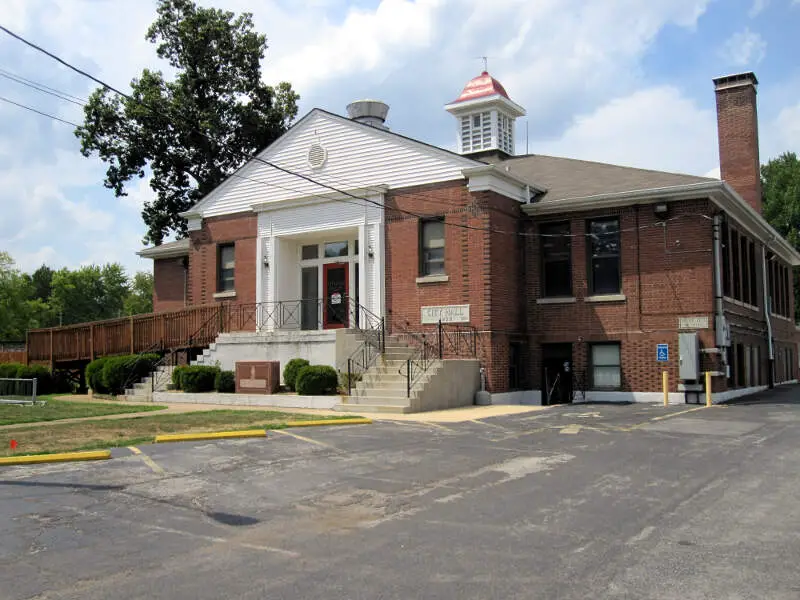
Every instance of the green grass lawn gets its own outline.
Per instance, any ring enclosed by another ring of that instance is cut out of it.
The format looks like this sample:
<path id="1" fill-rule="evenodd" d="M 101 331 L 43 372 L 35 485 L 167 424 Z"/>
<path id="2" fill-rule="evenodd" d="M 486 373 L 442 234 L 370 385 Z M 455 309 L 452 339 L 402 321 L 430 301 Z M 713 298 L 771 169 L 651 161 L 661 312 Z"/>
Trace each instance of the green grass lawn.
<path id="1" fill-rule="evenodd" d="M 315 420 L 335 420 L 353 417 L 352 415 L 321 417 L 317 415 L 259 410 L 213 410 L 208 411 L 181 413 L 68 423 L 57 423 L 4 430 L 0 430 L 0 456 L 85 450 L 123 446 L 152 442 L 154 436 L 160 434 L 234 430 L 243 429 L 283 429 L 288 421 Z M 15 452 L 10 451 L 10 442 L 13 438 L 19 445 Z"/>
<path id="2" fill-rule="evenodd" d="M 135 405 L 107 402 L 91 402 L 69 401 L 55 399 L 51 396 L 41 396 L 39 400 L 46 400 L 46 405 L 29 406 L 7 405 L 0 404 L 0 426 L 14 424 L 53 421 L 72 418 L 102 416 L 108 415 L 159 410 L 166 408 L 166 406 L 156 405 Z"/>

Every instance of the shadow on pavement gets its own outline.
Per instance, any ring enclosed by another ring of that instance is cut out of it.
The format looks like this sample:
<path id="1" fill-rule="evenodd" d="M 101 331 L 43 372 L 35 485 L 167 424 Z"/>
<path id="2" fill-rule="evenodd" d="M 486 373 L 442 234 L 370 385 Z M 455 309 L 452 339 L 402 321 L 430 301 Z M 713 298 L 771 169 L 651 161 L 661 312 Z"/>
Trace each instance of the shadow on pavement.
<path id="1" fill-rule="evenodd" d="M 724 404 L 730 406 L 772 405 L 800 405 L 800 385 L 796 384 L 790 384 L 780 386 L 772 389 L 725 402 Z"/>
<path id="2" fill-rule="evenodd" d="M 0 480 L 0 485 L 28 487 L 59 488 L 87 489 L 94 491 L 118 491 L 124 489 L 125 486 L 117 485 L 105 485 L 53 482 L 45 482 L 25 480 L 24 481 L 12 480 Z"/>

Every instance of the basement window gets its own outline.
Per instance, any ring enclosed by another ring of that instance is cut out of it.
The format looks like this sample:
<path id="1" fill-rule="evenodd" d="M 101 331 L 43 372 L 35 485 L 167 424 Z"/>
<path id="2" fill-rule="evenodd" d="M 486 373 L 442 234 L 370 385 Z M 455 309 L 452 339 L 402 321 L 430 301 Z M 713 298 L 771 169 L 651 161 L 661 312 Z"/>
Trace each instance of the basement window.
<path id="1" fill-rule="evenodd" d="M 600 389 L 617 390 L 621 388 L 621 355 L 619 343 L 595 343 L 590 346 L 591 373 L 592 389 Z"/>
<path id="2" fill-rule="evenodd" d="M 219 244 L 218 249 L 217 274 L 217 291 L 220 292 L 234 291 L 235 287 L 235 244 Z"/>

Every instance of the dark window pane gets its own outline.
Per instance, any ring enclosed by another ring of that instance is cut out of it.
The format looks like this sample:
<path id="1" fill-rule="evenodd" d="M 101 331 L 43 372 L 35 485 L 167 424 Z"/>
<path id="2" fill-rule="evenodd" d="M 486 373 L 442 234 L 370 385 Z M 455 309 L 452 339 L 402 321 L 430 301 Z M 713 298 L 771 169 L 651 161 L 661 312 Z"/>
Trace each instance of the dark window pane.
<path id="1" fill-rule="evenodd" d="M 730 297 L 731 293 L 730 260 L 730 246 L 729 231 L 727 223 L 723 223 L 721 230 L 721 244 L 722 266 L 722 277 L 723 295 Z"/>
<path id="2" fill-rule="evenodd" d="M 748 253 L 748 248 L 749 240 L 741 235 L 740 240 L 740 256 L 739 260 L 741 265 L 742 273 L 742 295 L 741 300 L 747 304 L 751 304 L 750 293 L 750 275 Z"/>
<path id="3" fill-rule="evenodd" d="M 220 292 L 235 290 L 235 247 L 232 243 L 218 246 L 218 268 L 217 275 L 218 283 L 217 287 Z"/>
<path id="4" fill-rule="evenodd" d="M 590 221 L 588 227 L 589 241 L 588 245 L 589 253 L 589 269 L 590 293 L 594 295 L 615 294 L 620 293 L 621 279 L 619 219 L 605 219 L 604 220 Z"/>
<path id="5" fill-rule="evenodd" d="M 542 266 L 542 293 L 543 297 L 572 296 L 571 279 L 571 249 L 570 222 L 544 224 L 540 226 Z"/>
<path id="6" fill-rule="evenodd" d="M 733 297 L 738 300 L 742 300 L 741 279 L 739 240 L 739 235 L 737 231 L 731 231 L 731 247 L 732 269 Z"/>
<path id="7" fill-rule="evenodd" d="M 327 258 L 348 256 L 348 241 L 342 241 L 340 242 L 330 242 L 325 244 L 324 255 Z"/>
<path id="8" fill-rule="evenodd" d="M 306 245 L 302 246 L 301 253 L 301 257 L 303 260 L 316 259 L 318 258 L 319 250 L 319 246 L 315 244 L 313 245 Z"/>
<path id="9" fill-rule="evenodd" d="M 301 329 L 306 330 L 316 330 L 319 326 L 319 301 L 318 266 L 301 268 L 301 295 L 302 299 L 301 322 Z"/>
<path id="10" fill-rule="evenodd" d="M 595 258 L 592 262 L 593 274 L 592 272 L 593 284 L 592 293 L 596 295 L 613 294 L 618 294 L 620 291 L 620 266 L 618 257 L 608 257 L 606 258 Z"/>
<path id="11" fill-rule="evenodd" d="M 424 276 L 431 275 L 439 275 L 445 273 L 445 248 L 444 221 L 440 219 L 435 220 L 421 221 L 420 250 L 420 274 Z"/>

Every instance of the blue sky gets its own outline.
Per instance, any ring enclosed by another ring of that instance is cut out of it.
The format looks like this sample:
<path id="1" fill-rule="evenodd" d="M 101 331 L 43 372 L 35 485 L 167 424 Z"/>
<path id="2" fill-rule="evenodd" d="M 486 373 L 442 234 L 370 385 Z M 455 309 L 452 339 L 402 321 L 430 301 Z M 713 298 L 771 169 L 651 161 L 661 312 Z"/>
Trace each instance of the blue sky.
<path id="1" fill-rule="evenodd" d="M 300 115 L 317 106 L 342 114 L 348 101 L 375 96 L 391 105 L 388 124 L 396 132 L 449 148 L 455 147 L 455 123 L 443 108 L 481 68 L 480 55 L 489 55 L 489 71 L 503 83 L 513 99 L 527 109 L 530 151 L 703 175 L 713 172 L 718 164 L 712 77 L 753 69 L 760 80 L 759 107 L 762 163 L 784 151 L 800 152 L 800 0 L 494 0 L 385 0 L 381 1 L 299 0 L 204 0 L 200 3 L 253 14 L 258 29 L 268 36 L 270 46 L 263 68 L 267 83 L 290 80 L 302 97 Z M 102 185 L 104 166 L 97 158 L 83 158 L 70 127 L 0 101 L 0 249 L 10 252 L 22 269 L 31 270 L 44 263 L 57 267 L 118 260 L 130 271 L 149 269 L 150 263 L 136 257 L 144 231 L 139 212 L 150 195 L 146 180 L 133 183 L 128 198 L 118 199 Z M 1 23 L 122 88 L 145 67 L 164 69 L 143 34 L 155 15 L 153 0 L 3 0 Z M 0 34 L 0 68 L 79 97 L 89 96 L 93 83 Z M 0 95 L 74 122 L 81 122 L 81 107 L 23 87 L 0 76 Z M 517 123 L 518 151 L 525 151 L 525 121 Z"/>

